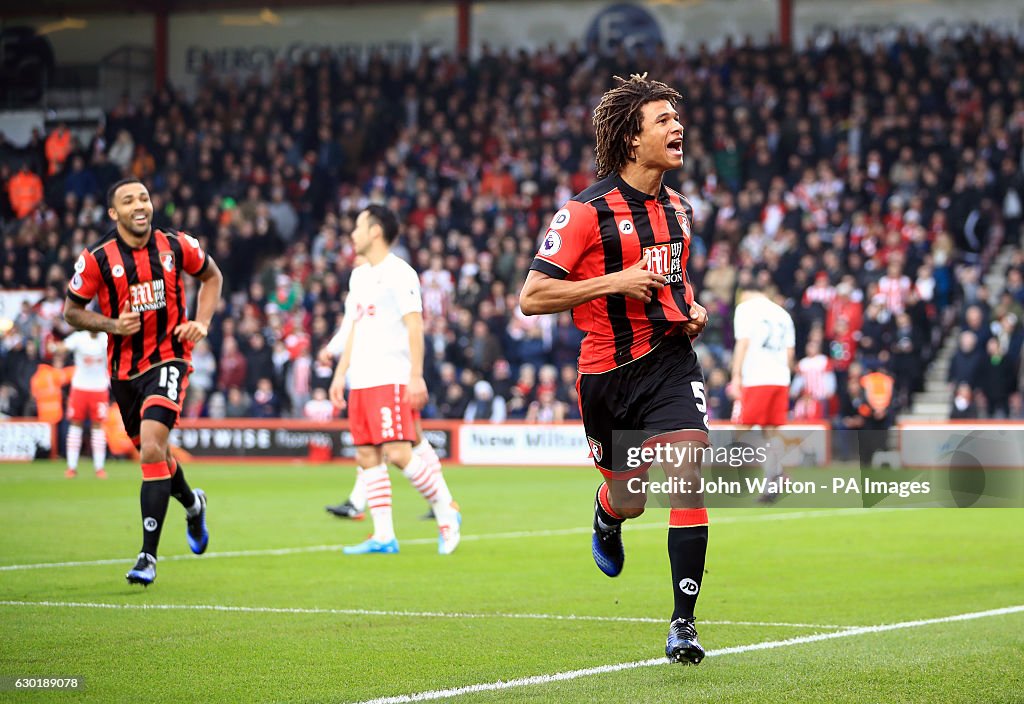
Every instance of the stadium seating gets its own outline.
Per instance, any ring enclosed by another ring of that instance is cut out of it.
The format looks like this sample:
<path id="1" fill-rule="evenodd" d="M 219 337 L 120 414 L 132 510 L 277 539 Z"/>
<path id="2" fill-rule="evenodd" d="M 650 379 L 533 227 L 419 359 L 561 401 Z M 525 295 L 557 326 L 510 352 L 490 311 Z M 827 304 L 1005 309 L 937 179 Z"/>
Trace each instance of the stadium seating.
<path id="1" fill-rule="evenodd" d="M 240 85 L 212 76 L 192 100 L 165 89 L 137 106 L 120 105 L 88 144 L 77 144 L 60 172 L 47 176 L 42 134 L 28 145 L 1 144 L 0 287 L 46 289 L 44 301 L 16 315 L 0 342 L 0 412 L 15 415 L 35 412 L 26 380 L 67 330 L 59 315 L 63 287 L 77 253 L 107 228 L 103 190 L 124 173 L 143 177 L 154 192 L 156 223 L 198 235 L 225 272 L 227 288 L 196 377 L 186 415 L 298 414 L 314 387 L 329 384 L 330 375 L 313 358 L 337 326 L 354 257 L 348 234 L 355 211 L 370 202 L 384 202 L 399 211 L 405 224 L 402 250 L 422 275 L 427 335 L 428 416 L 477 417 L 494 399 L 474 399 L 476 383 L 485 380 L 513 418 L 526 418 L 545 389 L 552 388 L 562 414 L 576 414 L 573 363 L 579 337 L 567 315 L 525 319 L 515 301 L 547 220 L 565 200 L 593 180 L 591 109 L 613 76 L 646 71 L 682 90 L 687 153 L 685 168 L 667 179 L 694 204 L 696 222 L 689 273 L 714 322 L 700 344 L 713 417 L 728 418 L 731 402 L 724 390 L 732 333 L 729 323 L 736 281 L 755 276 L 774 286 L 798 323 L 798 359 L 811 341 L 820 344 L 838 378 L 836 393 L 800 410 L 828 420 L 839 416 L 848 375 L 884 365 L 898 377 L 895 405 L 906 408 L 945 336 L 974 305 L 1012 367 L 1008 412 L 1024 415 L 1017 386 L 1021 341 L 1020 258 L 1007 276 L 1009 300 L 986 288 L 983 277 L 1001 245 L 1019 242 L 1024 184 L 1020 158 L 1024 126 L 1020 44 L 980 32 L 931 44 L 924 36 L 904 34 L 887 46 L 869 47 L 842 41 L 802 50 L 751 44 L 677 55 L 610 54 L 486 51 L 475 61 L 425 55 L 416 63 L 322 59 L 276 69 L 268 81 Z M 24 217 L 15 217 L 7 187 L 23 162 L 43 178 L 46 199 Z M 262 377 L 271 378 L 277 399 L 252 400 Z"/>

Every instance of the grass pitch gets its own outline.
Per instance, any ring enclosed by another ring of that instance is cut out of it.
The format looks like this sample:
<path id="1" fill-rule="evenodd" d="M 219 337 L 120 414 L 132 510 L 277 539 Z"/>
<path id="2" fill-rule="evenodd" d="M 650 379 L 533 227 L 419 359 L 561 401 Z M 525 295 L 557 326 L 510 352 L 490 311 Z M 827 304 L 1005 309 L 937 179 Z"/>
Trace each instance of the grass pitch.
<path id="1" fill-rule="evenodd" d="M 207 556 L 188 555 L 182 509 L 172 500 L 163 534 L 157 582 L 146 590 L 123 580 L 139 548 L 138 467 L 113 462 L 107 482 L 94 480 L 86 461 L 77 480 L 65 480 L 59 463 L 0 465 L 0 676 L 83 676 L 87 686 L 81 692 L 0 692 L 0 701 L 313 702 L 412 701 L 415 694 L 456 702 L 865 702 L 1024 702 L 1024 608 L 953 621 L 947 617 L 1024 606 L 1024 509 L 849 510 L 749 509 L 713 509 L 707 570 L 698 609 L 698 629 L 710 656 L 697 668 L 660 664 L 671 601 L 663 510 L 652 510 L 625 528 L 627 559 L 624 575 L 610 581 L 591 563 L 589 543 L 596 472 L 578 469 L 447 468 L 446 475 L 464 514 L 464 542 L 453 556 L 437 556 L 435 525 L 417 519 L 426 506 L 403 477 L 393 472 L 395 523 L 402 549 L 398 556 L 343 556 L 339 546 L 363 540 L 370 524 L 332 518 L 322 507 L 345 498 L 354 474 L 348 466 L 189 464 L 188 479 L 208 492 L 211 542 Z"/>

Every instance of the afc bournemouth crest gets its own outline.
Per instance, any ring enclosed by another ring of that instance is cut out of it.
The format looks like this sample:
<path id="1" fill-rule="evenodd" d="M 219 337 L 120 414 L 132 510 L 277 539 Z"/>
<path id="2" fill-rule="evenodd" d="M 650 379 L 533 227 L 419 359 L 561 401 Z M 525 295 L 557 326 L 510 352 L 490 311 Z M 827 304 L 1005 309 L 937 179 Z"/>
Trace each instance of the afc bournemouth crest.
<path id="1" fill-rule="evenodd" d="M 161 252 L 159 255 L 162 267 L 168 272 L 172 272 L 174 267 L 174 256 L 172 252 Z"/>
<path id="2" fill-rule="evenodd" d="M 689 220 L 685 212 L 681 211 L 675 211 L 677 221 L 682 231 L 685 240 L 689 241 L 691 237 L 690 225 Z"/>
<path id="3" fill-rule="evenodd" d="M 588 436 L 587 439 L 595 461 L 600 462 L 603 458 L 603 451 L 602 444 L 596 440 Z"/>

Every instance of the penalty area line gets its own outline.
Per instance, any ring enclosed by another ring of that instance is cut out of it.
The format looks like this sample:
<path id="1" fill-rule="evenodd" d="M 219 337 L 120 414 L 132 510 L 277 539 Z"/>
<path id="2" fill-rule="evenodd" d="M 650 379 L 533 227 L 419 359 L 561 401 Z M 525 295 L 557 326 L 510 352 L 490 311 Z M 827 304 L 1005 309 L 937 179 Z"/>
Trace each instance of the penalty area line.
<path id="1" fill-rule="evenodd" d="M 859 516 L 902 509 L 883 508 L 879 509 L 835 509 L 815 511 L 773 512 L 717 517 L 711 525 L 726 525 L 740 523 L 756 523 L 842 516 Z M 194 560 L 198 559 L 207 560 L 224 558 L 281 556 L 336 551 L 340 551 L 344 544 L 321 545 L 213 552 L 206 553 L 200 557 L 192 554 L 177 554 L 160 557 L 160 561 Z M 590 534 L 593 528 L 588 526 L 562 529 L 550 529 L 462 535 L 462 542 L 523 539 Z M 97 566 L 130 563 L 132 559 L 120 558 L 105 559 L 0 565 L 0 572 L 40 569 Z M 645 523 L 627 527 L 629 532 L 660 529 L 665 531 L 666 527 L 663 523 Z M 402 540 L 401 545 L 437 545 L 437 537 Z"/>
<path id="2" fill-rule="evenodd" d="M 457 687 L 443 690 L 434 690 L 404 695 L 390 696 L 361 701 L 357 704 L 403 704 L 452 698 L 480 692 L 496 691 L 536 685 L 542 685 L 597 675 L 652 666 L 668 664 L 664 657 L 645 660 L 607 665 L 543 675 Z M 760 642 L 708 651 L 707 657 L 717 657 L 793 646 L 861 635 L 906 629 L 938 624 L 972 620 L 1024 612 L 1024 604 L 1009 607 L 942 617 L 852 628 L 837 632 L 808 635 L 780 640 Z"/>
<path id="3" fill-rule="evenodd" d="M 95 602 L 30 601 L 0 600 L 0 606 L 21 606 L 25 607 L 163 611 L 191 610 L 236 613 L 306 614 L 329 615 L 403 617 L 454 619 L 498 619 L 643 623 L 666 624 L 667 620 L 663 618 L 533 613 L 495 612 L 448 612 L 395 610 L 280 607 L 262 607 L 207 604 L 127 604 Z M 720 625 L 824 629 L 846 629 L 857 627 L 826 624 L 818 624 L 717 620 L 701 620 L 701 624 Z"/>

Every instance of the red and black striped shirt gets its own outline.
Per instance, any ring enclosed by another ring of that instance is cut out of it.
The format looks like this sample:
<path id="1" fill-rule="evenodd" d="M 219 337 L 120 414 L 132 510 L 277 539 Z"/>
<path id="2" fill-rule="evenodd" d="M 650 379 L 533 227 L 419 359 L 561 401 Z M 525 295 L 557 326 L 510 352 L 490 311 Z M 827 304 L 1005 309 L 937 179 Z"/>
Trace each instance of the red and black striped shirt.
<path id="1" fill-rule="evenodd" d="M 584 280 L 620 271 L 635 264 L 649 251 L 651 270 L 666 276 L 668 282 L 648 304 L 619 294 L 596 299 L 572 309 L 574 322 L 584 334 L 578 366 L 581 373 L 602 373 L 635 360 L 655 348 L 664 337 L 680 333 L 680 324 L 688 320 L 694 292 L 686 273 L 691 233 L 692 207 L 684 196 L 663 185 L 657 197 L 642 193 L 615 175 L 602 180 L 573 198 L 555 214 L 531 268 L 557 279 Z"/>
<path id="2" fill-rule="evenodd" d="M 172 361 L 190 362 L 193 343 L 180 341 L 173 334 L 175 326 L 188 322 L 182 271 L 198 277 L 206 268 L 209 260 L 196 238 L 184 233 L 154 229 L 147 243 L 138 249 L 128 245 L 114 229 L 98 243 L 86 249 L 77 260 L 67 293 L 68 298 L 85 306 L 96 297 L 103 315 L 117 319 L 125 302 L 129 302 L 133 311 L 140 313 L 141 327 L 139 332 L 128 336 L 108 335 L 108 363 L 112 379 L 124 380 L 134 378 L 156 365 Z"/>

